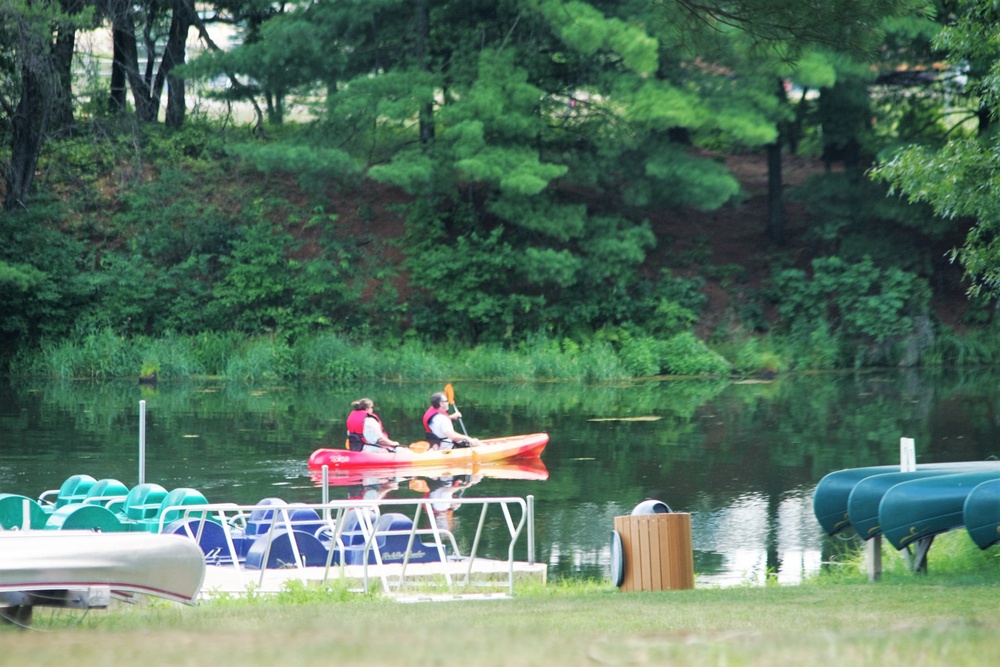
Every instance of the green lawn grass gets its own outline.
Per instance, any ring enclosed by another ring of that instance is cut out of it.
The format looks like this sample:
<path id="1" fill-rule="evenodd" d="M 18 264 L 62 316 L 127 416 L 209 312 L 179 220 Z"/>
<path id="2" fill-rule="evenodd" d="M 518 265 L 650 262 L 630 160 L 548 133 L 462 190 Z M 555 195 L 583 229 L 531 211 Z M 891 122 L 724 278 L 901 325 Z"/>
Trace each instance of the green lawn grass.
<path id="1" fill-rule="evenodd" d="M 147 598 L 137 605 L 115 604 L 107 610 L 84 612 L 36 608 L 32 629 L 0 625 L 0 665 L 154 667 L 161 665 L 290 666 L 314 665 L 447 666 L 666 665 L 673 667 L 770 667 L 828 665 L 859 667 L 898 665 L 954 667 L 996 665 L 1000 633 L 1000 546 L 981 552 L 962 530 L 939 536 L 930 553 L 930 572 L 922 575 L 911 574 L 900 554 L 885 546 L 883 581 L 869 583 L 863 573 L 863 551 L 847 549 L 835 565 L 795 586 L 766 585 L 632 593 L 623 593 L 607 582 L 519 582 L 511 599 L 399 602 L 386 597 L 294 583 L 277 595 L 222 596 L 191 607 Z"/>
<path id="2" fill-rule="evenodd" d="M 870 584 L 859 578 L 799 585 L 624 593 L 607 584 L 530 586 L 510 599 L 400 603 L 383 598 L 335 593 L 294 593 L 271 599 L 213 601 L 193 607 L 154 603 L 79 614 L 36 609 L 35 630 L 0 627 L 0 665 L 100 664 L 104 667 L 171 665 L 520 665 L 672 665 L 677 667 L 819 665 L 994 665 L 1000 630 L 997 582 L 988 577 L 945 574 L 926 576 L 905 575 Z"/>

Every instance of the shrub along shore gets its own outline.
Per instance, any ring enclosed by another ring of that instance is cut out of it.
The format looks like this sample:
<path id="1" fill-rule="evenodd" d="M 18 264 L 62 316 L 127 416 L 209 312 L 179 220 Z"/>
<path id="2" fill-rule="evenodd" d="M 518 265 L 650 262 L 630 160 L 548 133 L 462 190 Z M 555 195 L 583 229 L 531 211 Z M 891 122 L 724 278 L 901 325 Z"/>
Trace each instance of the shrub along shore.
<path id="1" fill-rule="evenodd" d="M 14 377 L 30 377 L 106 379 L 151 376 L 163 379 L 211 376 L 240 381 L 283 380 L 325 378 L 348 381 L 368 379 L 389 380 L 452 378 L 519 381 L 550 380 L 597 382 L 656 376 L 767 376 L 787 370 L 831 370 L 842 366 L 832 361 L 843 357 L 842 343 L 813 337 L 806 341 L 785 337 L 769 336 L 710 344 L 687 331 L 664 339 L 618 331 L 613 335 L 596 336 L 583 343 L 537 336 L 508 346 L 494 343 L 471 346 L 448 343 L 430 344 L 417 339 L 354 341 L 338 333 L 314 334 L 299 337 L 210 332 L 196 335 L 127 336 L 106 328 L 20 350 L 9 360 L 8 371 Z M 938 336 L 934 348 L 921 355 L 921 366 L 984 365 L 1000 363 L 1000 332 L 979 330 L 963 337 L 951 334 Z M 859 356 L 855 368 L 864 367 Z"/>

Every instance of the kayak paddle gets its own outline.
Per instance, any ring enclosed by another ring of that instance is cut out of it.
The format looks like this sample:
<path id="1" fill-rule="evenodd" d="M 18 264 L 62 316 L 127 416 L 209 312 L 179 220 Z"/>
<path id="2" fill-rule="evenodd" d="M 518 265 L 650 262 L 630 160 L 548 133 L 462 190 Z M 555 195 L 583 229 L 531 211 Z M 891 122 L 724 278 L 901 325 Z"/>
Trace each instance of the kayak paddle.
<path id="1" fill-rule="evenodd" d="M 458 408 L 454 401 L 454 388 L 449 382 L 445 387 L 444 391 L 450 404 L 454 407 L 456 412 L 458 412 Z M 461 417 L 459 417 L 459 422 L 462 429 L 464 435 L 468 436 L 468 433 Z"/>

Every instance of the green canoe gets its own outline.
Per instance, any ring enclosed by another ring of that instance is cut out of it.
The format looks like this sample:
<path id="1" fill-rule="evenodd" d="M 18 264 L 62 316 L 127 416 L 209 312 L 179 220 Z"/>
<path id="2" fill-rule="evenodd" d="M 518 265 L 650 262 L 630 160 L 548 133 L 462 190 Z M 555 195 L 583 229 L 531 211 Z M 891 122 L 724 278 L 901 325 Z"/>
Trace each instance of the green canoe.
<path id="1" fill-rule="evenodd" d="M 929 467 L 910 472 L 894 472 L 870 476 L 863 479 L 856 484 L 849 495 L 847 509 L 850 524 L 863 539 L 870 539 L 881 533 L 881 527 L 879 519 L 879 507 L 886 492 L 896 485 L 908 481 L 953 474 L 960 471 L 977 472 L 995 470 L 1000 471 L 1000 462 L 969 462 L 963 466 Z"/>
<path id="2" fill-rule="evenodd" d="M 973 541 L 982 549 L 986 549 L 1000 540 L 1000 478 L 983 482 L 971 490 L 965 501 L 963 508 L 964 525 Z"/>
<path id="3" fill-rule="evenodd" d="M 902 549 L 914 541 L 948 531 L 964 525 L 963 509 L 970 492 L 978 485 L 994 479 L 1000 479 L 1000 470 L 957 473 L 903 482 L 894 486 L 885 492 L 879 507 L 879 522 L 883 535 L 896 549 Z"/>
<path id="4" fill-rule="evenodd" d="M 848 503 L 850 495 L 858 483 L 873 476 L 900 472 L 900 465 L 880 465 L 845 469 L 829 473 L 821 479 L 814 492 L 813 505 L 814 513 L 824 531 L 829 535 L 833 535 L 852 526 L 852 521 L 848 511 Z M 1000 462 L 956 462 L 917 464 L 917 471 L 943 471 L 947 473 L 965 470 L 973 466 L 988 464 L 1000 467 Z"/>

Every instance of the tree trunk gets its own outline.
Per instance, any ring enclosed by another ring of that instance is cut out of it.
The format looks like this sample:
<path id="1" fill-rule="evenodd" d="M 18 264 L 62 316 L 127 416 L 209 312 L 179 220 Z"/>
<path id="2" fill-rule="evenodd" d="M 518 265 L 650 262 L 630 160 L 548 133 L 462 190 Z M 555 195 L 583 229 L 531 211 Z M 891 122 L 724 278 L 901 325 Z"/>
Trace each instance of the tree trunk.
<path id="1" fill-rule="evenodd" d="M 72 76 L 72 67 L 75 45 L 75 29 L 68 28 L 61 26 L 53 48 L 53 58 L 58 84 L 53 104 L 54 108 L 51 122 L 54 131 L 66 130 L 74 125 L 73 109 Z"/>
<path id="2" fill-rule="evenodd" d="M 45 64 L 40 71 L 26 64 L 21 64 L 21 96 L 11 120 L 10 130 L 11 142 L 11 155 L 6 174 L 6 197 L 4 203 L 4 210 L 9 211 L 19 208 L 27 208 L 27 200 L 31 189 L 41 147 L 51 111 L 46 94 L 52 86 L 45 72 Z"/>
<path id="3" fill-rule="evenodd" d="M 429 11 L 427 0 L 417 0 L 414 18 L 415 54 L 417 60 L 423 72 L 430 72 L 430 45 Z M 426 146 L 433 142 L 435 132 L 433 102 L 429 101 L 421 107 L 419 115 L 419 136 L 421 144 Z"/>
<path id="4" fill-rule="evenodd" d="M 186 112 L 185 87 L 185 80 L 172 74 L 174 68 L 185 63 L 186 57 L 186 42 L 189 29 L 194 24 L 193 9 L 190 5 L 190 0 L 175 0 L 167 42 L 157 77 L 157 84 L 154 88 L 154 98 L 159 99 L 164 79 L 166 80 L 168 95 L 165 123 L 168 127 L 179 129 L 183 124 Z"/>
<path id="5" fill-rule="evenodd" d="M 279 125 L 283 124 L 284 117 L 283 96 L 268 90 L 263 92 L 266 102 L 266 107 L 268 122 L 273 125 Z"/>
<path id="6" fill-rule="evenodd" d="M 113 114 L 123 112 L 127 109 L 127 74 L 125 65 L 126 55 L 126 38 L 115 22 L 112 29 L 113 55 L 111 70 L 109 102 L 109 111 Z"/>
<path id="7" fill-rule="evenodd" d="M 768 212 L 767 235 L 770 240 L 779 245 L 784 244 L 786 240 L 785 219 L 785 211 L 783 197 L 782 155 L 782 146 L 780 134 L 778 140 L 774 143 L 767 146 L 768 180 Z"/>
<path id="8" fill-rule="evenodd" d="M 788 130 L 783 122 L 778 122 L 777 127 L 777 136 L 775 142 L 767 146 L 768 182 L 768 210 L 767 233 L 768 239 L 777 244 L 782 245 L 786 242 L 785 213 L 783 194 L 782 153 L 783 142 Z M 782 105 L 788 102 L 783 80 L 777 79 L 776 95 Z"/>
<path id="9" fill-rule="evenodd" d="M 152 97 L 148 80 L 141 75 L 138 68 L 138 53 L 132 5 L 128 0 L 120 0 L 112 4 L 111 11 L 114 48 L 114 58 L 111 83 L 112 109 L 117 110 L 124 109 L 124 90 L 117 92 L 114 86 L 122 84 L 121 78 L 114 75 L 116 66 L 124 74 L 132 91 L 137 119 L 142 123 L 155 122 L 158 109 L 158 101 Z"/>
<path id="10" fill-rule="evenodd" d="M 990 129 L 992 116 L 991 110 L 988 106 L 982 105 L 977 112 L 977 118 L 978 122 L 977 131 L 980 136 L 984 136 Z"/>

